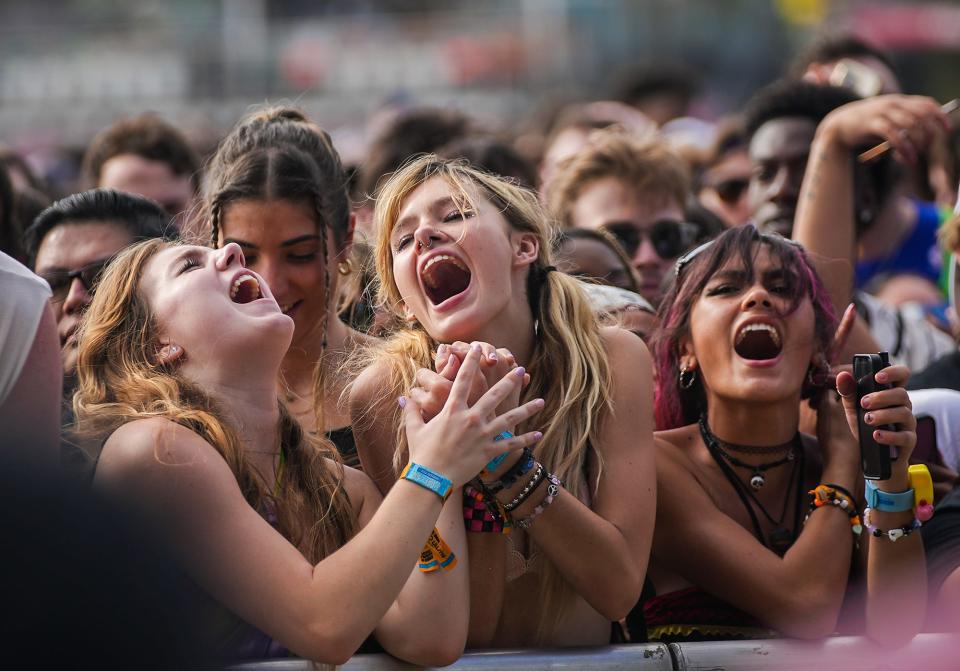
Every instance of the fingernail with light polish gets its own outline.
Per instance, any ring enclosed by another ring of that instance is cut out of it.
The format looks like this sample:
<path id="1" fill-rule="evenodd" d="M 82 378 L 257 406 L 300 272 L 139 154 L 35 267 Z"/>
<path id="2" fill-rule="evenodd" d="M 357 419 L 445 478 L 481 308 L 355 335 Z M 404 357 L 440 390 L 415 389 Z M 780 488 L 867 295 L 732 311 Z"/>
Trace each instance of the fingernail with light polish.
<path id="1" fill-rule="evenodd" d="M 523 367 L 518 367 L 514 370 L 514 374 L 518 376 L 518 377 L 522 377 L 525 373 L 525 368 Z"/>

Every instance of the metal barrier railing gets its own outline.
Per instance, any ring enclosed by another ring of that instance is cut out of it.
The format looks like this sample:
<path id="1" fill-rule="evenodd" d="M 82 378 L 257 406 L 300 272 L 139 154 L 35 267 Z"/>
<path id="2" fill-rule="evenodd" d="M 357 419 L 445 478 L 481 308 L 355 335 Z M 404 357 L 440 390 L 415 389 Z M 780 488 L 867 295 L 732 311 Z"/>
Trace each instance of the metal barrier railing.
<path id="1" fill-rule="evenodd" d="M 506 650 L 469 652 L 449 668 L 459 671 L 562 671 L 758 671 L 763 670 L 792 671 L 808 671 L 812 668 L 839 669 L 846 671 L 957 671 L 960 667 L 960 636 L 945 634 L 921 634 L 905 646 L 896 650 L 886 650 L 864 637 L 837 637 L 816 641 L 803 641 L 784 639 L 697 643 L 625 645 L 575 649 Z M 408 671 L 421 668 L 384 655 L 357 655 L 341 668 L 350 671 Z M 305 660 L 291 659 L 241 663 L 231 667 L 229 671 L 312 671 L 315 667 Z"/>

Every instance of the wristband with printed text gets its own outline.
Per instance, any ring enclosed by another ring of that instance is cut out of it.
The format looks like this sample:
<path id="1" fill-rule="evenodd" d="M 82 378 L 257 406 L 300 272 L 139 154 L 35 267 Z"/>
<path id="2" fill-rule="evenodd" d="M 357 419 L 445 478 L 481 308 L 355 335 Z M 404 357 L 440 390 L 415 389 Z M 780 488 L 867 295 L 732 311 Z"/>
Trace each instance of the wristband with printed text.
<path id="1" fill-rule="evenodd" d="M 444 501 L 448 498 L 453 488 L 452 481 L 442 475 L 435 472 L 428 468 L 410 461 L 400 474 L 400 478 L 408 480 L 435 493 Z"/>

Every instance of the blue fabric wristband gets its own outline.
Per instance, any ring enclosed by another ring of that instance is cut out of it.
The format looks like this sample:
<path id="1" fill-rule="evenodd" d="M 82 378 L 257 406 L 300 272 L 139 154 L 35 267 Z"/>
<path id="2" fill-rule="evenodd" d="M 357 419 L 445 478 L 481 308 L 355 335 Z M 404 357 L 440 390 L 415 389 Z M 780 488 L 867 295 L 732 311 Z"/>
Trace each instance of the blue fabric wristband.
<path id="1" fill-rule="evenodd" d="M 444 501 L 448 498 L 452 490 L 452 481 L 442 475 L 435 472 L 428 468 L 410 461 L 400 475 L 401 479 L 406 479 L 435 493 Z"/>
<path id="2" fill-rule="evenodd" d="M 504 452 L 491 460 L 485 467 L 484 470 L 487 473 L 491 473 L 497 469 L 508 456 L 510 452 Z M 494 438 L 494 442 L 496 442 L 514 437 L 514 434 L 508 431 L 503 431 Z"/>
<path id="3" fill-rule="evenodd" d="M 867 507 L 882 512 L 903 512 L 911 510 L 914 506 L 914 489 L 909 489 L 903 492 L 891 493 L 879 490 L 871 480 L 865 480 L 865 497 Z"/>

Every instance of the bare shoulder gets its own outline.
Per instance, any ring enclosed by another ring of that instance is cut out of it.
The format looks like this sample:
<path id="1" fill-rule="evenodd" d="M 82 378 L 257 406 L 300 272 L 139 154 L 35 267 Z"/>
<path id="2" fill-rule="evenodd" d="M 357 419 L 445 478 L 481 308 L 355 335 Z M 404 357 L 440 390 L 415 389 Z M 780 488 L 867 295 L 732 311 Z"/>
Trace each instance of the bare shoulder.
<path id="1" fill-rule="evenodd" d="M 382 497 L 376 484 L 363 471 L 343 465 L 343 484 L 351 504 L 354 513 L 361 527 L 365 525 L 379 506 Z"/>
<path id="2" fill-rule="evenodd" d="M 650 355 L 646 344 L 635 334 L 616 326 L 609 326 L 600 328 L 600 334 L 610 361 L 616 373 L 620 365 L 630 365 L 628 364 L 650 366 Z"/>
<path id="3" fill-rule="evenodd" d="M 150 481 L 188 477 L 212 478 L 225 477 L 234 480 L 232 473 L 220 454 L 205 440 L 193 431 L 172 421 L 158 417 L 136 420 L 124 424 L 111 434 L 104 445 L 97 464 L 95 483 L 102 485 L 127 482 L 132 486 Z"/>
<path id="4" fill-rule="evenodd" d="M 386 359 L 381 359 L 366 367 L 356 378 L 351 385 L 349 394 L 351 415 L 356 422 L 357 417 L 362 416 L 377 404 L 383 400 L 384 382 L 390 378 L 390 364 Z"/>
<path id="5" fill-rule="evenodd" d="M 600 333 L 610 367 L 614 398 L 618 405 L 636 409 L 639 405 L 648 406 L 650 414 L 650 430 L 653 426 L 652 421 L 653 370 L 650 354 L 644 342 L 634 334 L 618 327 L 602 327 Z"/>
<path id="6" fill-rule="evenodd" d="M 681 467 L 690 472 L 694 467 L 693 451 L 696 447 L 699 436 L 697 425 L 694 424 L 673 429 L 654 432 L 654 438 L 658 468 L 662 462 L 666 469 Z"/>
<path id="7" fill-rule="evenodd" d="M 343 472 L 343 485 L 350 499 L 355 512 L 359 512 L 364 503 L 374 499 L 380 500 L 380 494 L 372 480 L 364 473 L 358 469 L 347 466 L 342 466 Z"/>

